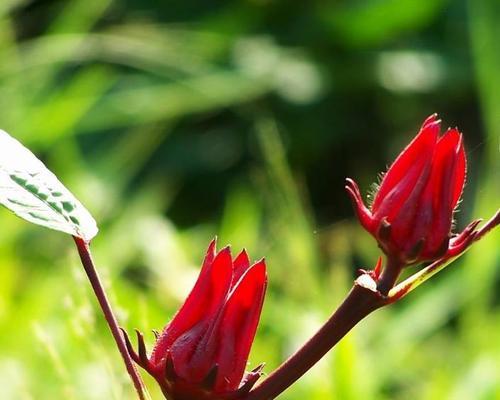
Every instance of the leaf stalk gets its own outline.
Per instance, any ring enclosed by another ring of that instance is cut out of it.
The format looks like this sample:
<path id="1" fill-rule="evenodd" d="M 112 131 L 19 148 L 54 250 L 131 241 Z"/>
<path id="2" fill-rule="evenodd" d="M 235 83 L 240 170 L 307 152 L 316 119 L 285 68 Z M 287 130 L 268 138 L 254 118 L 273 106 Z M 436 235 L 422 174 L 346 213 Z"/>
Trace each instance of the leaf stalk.
<path id="1" fill-rule="evenodd" d="M 133 363 L 127 349 L 123 334 L 119 328 L 118 323 L 94 264 L 91 254 L 88 242 L 78 237 L 74 237 L 81 261 L 92 287 L 101 309 L 114 339 L 136 391 L 140 400 L 151 400 L 144 383 Z"/>

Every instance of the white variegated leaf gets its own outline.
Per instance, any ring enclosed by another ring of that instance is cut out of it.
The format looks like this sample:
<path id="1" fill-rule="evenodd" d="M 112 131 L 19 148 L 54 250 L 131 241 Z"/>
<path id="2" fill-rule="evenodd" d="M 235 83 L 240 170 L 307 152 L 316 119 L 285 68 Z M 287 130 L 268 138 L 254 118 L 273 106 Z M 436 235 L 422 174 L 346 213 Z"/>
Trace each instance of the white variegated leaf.
<path id="1" fill-rule="evenodd" d="M 81 203 L 64 187 L 53 173 L 49 171 L 41 161 L 30 151 L 4 131 L 0 130 L 0 203 L 22 218 L 36 224 L 73 235 L 89 241 L 97 234 L 98 229 L 94 219 Z"/>

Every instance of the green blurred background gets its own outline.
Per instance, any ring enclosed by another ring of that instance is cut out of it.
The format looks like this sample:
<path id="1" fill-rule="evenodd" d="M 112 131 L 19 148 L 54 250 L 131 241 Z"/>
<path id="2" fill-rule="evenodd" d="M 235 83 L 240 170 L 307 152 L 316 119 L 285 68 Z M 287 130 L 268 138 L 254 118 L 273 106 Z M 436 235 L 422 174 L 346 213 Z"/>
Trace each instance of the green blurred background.
<path id="1" fill-rule="evenodd" d="M 231 242 L 234 254 L 245 246 L 253 259 L 267 257 L 270 285 L 250 366 L 266 361 L 268 373 L 307 338 L 342 300 L 359 267 L 373 267 L 379 252 L 373 240 L 357 224 L 342 184 L 346 175 L 357 179 L 365 193 L 429 114 L 438 112 L 446 125 L 457 126 L 464 132 L 469 162 L 468 182 L 457 222 L 460 229 L 472 218 L 489 217 L 499 205 L 500 191 L 500 3 L 496 0 L 377 0 L 296 2 L 273 0 L 233 1 L 73 0 L 3 0 L 0 4 L 0 126 L 34 150 L 92 212 L 102 229 L 93 243 L 94 256 L 125 328 L 159 329 L 169 320 L 193 283 L 210 239 L 218 234 L 220 247 Z M 280 398 L 289 400 L 426 399 L 482 400 L 500 399 L 500 229 L 401 303 L 379 311 L 358 326 L 336 349 Z M 0 400 L 126 400 L 135 399 L 120 359 L 90 291 L 69 237 L 28 224 L 0 209 Z M 149 380 L 154 400 L 162 398 Z"/>

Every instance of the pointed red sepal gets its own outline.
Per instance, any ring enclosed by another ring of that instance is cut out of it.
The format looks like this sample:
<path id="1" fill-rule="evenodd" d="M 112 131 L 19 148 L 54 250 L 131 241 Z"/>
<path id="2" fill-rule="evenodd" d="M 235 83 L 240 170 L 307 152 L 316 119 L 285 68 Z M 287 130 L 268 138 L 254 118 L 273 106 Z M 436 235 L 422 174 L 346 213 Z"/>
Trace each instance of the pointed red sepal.
<path id="1" fill-rule="evenodd" d="M 454 176 L 452 202 L 454 208 L 456 207 L 462 194 L 465 183 L 467 170 L 467 165 L 462 133 L 461 135 L 456 128 L 451 131 L 455 131 L 459 138 L 455 147 L 455 155 Z"/>
<path id="2" fill-rule="evenodd" d="M 263 374 L 263 370 L 265 366 L 265 363 L 262 363 L 255 368 L 251 371 L 246 373 L 241 385 L 237 391 L 238 396 L 236 397 L 241 397 L 248 393 L 253 387 Z"/>
<path id="3" fill-rule="evenodd" d="M 165 358 L 164 376 L 167 381 L 174 382 L 178 379 L 178 374 L 176 373 L 172 357 L 170 353 L 171 352 L 168 352 Z"/>
<path id="4" fill-rule="evenodd" d="M 262 308 L 267 281 L 264 259 L 252 265 L 244 249 L 233 262 L 229 246 L 215 253 L 215 240 L 210 245 L 198 279 L 184 304 L 159 336 L 156 332 L 157 340 L 149 360 L 143 337 L 138 331 L 138 352 L 134 352 L 127 337 L 129 351 L 135 362 L 142 366 L 156 379 L 166 397 L 178 400 L 205 400 L 238 399 L 241 387 L 250 388 L 258 378 L 260 373 L 244 373 L 251 345 L 255 335 Z"/>
<path id="5" fill-rule="evenodd" d="M 422 252 L 423 258 L 436 258 L 443 254 L 442 247 L 443 242 L 447 245 L 447 238 L 450 234 L 452 223 L 452 215 L 464 184 L 465 172 L 463 164 L 460 171 L 457 167 L 462 163 L 457 158 L 457 150 L 461 145 L 462 140 L 459 132 L 455 129 L 449 130 L 441 137 L 436 145 L 435 154 L 432 163 L 432 172 L 427 184 L 426 189 L 420 200 L 420 212 L 428 216 L 428 220 L 427 224 L 419 223 L 423 228 L 419 229 L 419 234 L 425 234 L 426 244 Z M 454 198 L 458 192 L 458 197 Z"/>
<path id="6" fill-rule="evenodd" d="M 356 182 L 350 178 L 346 178 L 345 188 L 349 195 L 353 204 L 354 209 L 360 222 L 364 228 L 368 231 L 373 233 L 374 228 L 373 225 L 373 220 L 371 211 L 366 207 L 364 203 L 358 186 Z"/>
<path id="7" fill-rule="evenodd" d="M 124 338 L 128 353 L 134 362 L 135 362 L 147 371 L 152 374 L 154 367 L 147 356 L 146 349 L 143 336 L 138 330 L 135 330 L 137 335 L 138 343 L 138 352 L 135 351 L 133 346 L 127 333 L 123 328 L 120 328 Z"/>
<path id="8" fill-rule="evenodd" d="M 453 257 L 463 252 L 474 240 L 477 233 L 476 228 L 483 220 L 479 219 L 473 221 L 459 234 L 451 239 L 448 248 L 446 255 L 449 257 Z"/>
<path id="9" fill-rule="evenodd" d="M 459 246 L 466 236 L 451 240 L 453 215 L 463 190 L 466 173 L 466 159 L 462 136 L 456 128 L 450 129 L 440 137 L 440 123 L 435 114 L 425 120 L 420 131 L 407 147 L 403 150 L 390 167 L 384 176 L 374 199 L 370 211 L 363 205 L 359 190 L 352 180 L 348 180 L 346 187 L 352 199 L 361 224 L 374 236 L 382 250 L 386 253 L 387 257 L 402 267 L 425 261 L 434 261 L 444 256 L 447 252 L 458 253 L 466 244 Z M 472 235 L 468 240 L 473 240 Z"/>
<path id="10" fill-rule="evenodd" d="M 427 127 L 429 125 L 437 121 L 437 117 L 438 115 L 437 113 L 433 113 L 428 117 L 426 119 L 423 123 L 421 129 L 423 129 Z"/>
<path id="11" fill-rule="evenodd" d="M 147 364 L 149 363 L 149 359 L 148 359 L 146 347 L 143 334 L 138 330 L 136 328 L 135 331 L 137 336 L 138 346 L 138 354 L 140 359 L 143 364 Z"/>
<path id="12" fill-rule="evenodd" d="M 210 391 L 214 390 L 216 383 L 217 378 L 219 374 L 219 368 L 218 364 L 215 364 L 209 371 L 206 375 L 204 379 L 202 381 L 200 385 L 203 388 L 209 391 Z"/>
<path id="13" fill-rule="evenodd" d="M 139 356 L 135 350 L 130 340 L 130 338 L 128 334 L 125 330 L 125 329 L 120 327 L 120 329 L 123 335 L 128 352 L 133 361 L 142 366 L 141 364 L 142 364 L 141 360 Z"/>
<path id="14" fill-rule="evenodd" d="M 409 176 L 408 171 L 415 169 L 420 171 L 432 156 L 434 147 L 437 141 L 440 129 L 440 120 L 435 120 L 436 116 L 432 114 L 424 123 L 420 131 L 412 141 L 400 154 L 389 168 L 382 181 L 380 187 L 375 196 L 372 205 L 372 212 L 375 214 L 382 202 L 391 191 L 404 180 L 406 179 L 409 187 L 415 185 L 419 175 L 414 175 L 411 181 L 408 181 Z"/>
<path id="15" fill-rule="evenodd" d="M 216 386 L 217 391 L 233 390 L 238 387 L 243 376 L 251 346 L 255 336 L 262 308 L 267 282 L 267 278 L 265 261 L 261 260 L 249 268 L 243 275 L 233 290 L 225 306 L 218 335 L 220 343 L 216 358 L 220 372 Z"/>
<path id="16" fill-rule="evenodd" d="M 215 257 L 215 239 L 210 245 L 200 274 L 196 283 L 184 304 L 167 327 L 163 331 L 153 350 L 151 359 L 154 364 L 158 363 L 161 359 L 163 354 L 173 345 L 173 342 L 196 325 L 202 325 L 207 323 L 215 317 L 224 301 L 230 288 L 232 277 L 232 261 L 229 247 L 223 248 Z M 195 343 L 191 335 L 190 343 Z M 173 358 L 177 358 L 176 354 L 172 354 Z M 186 354 L 184 350 L 181 353 Z"/>
<path id="17" fill-rule="evenodd" d="M 358 278 L 367 275 L 376 283 L 378 282 L 382 269 L 383 261 L 381 255 L 378 259 L 376 264 L 373 270 L 359 269 L 356 272 L 357 279 Z"/>
<path id="18" fill-rule="evenodd" d="M 250 266 L 250 261 L 246 249 L 243 249 L 234 261 L 234 270 L 233 274 L 232 287 L 237 284 L 243 274 L 247 271 Z"/>

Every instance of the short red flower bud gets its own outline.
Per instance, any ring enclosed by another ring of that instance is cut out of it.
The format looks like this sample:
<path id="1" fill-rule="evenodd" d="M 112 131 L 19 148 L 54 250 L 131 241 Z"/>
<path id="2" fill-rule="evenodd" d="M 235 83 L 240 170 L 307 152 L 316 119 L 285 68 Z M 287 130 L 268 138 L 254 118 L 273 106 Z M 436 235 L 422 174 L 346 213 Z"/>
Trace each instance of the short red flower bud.
<path id="1" fill-rule="evenodd" d="M 156 379 L 167 399 L 174 400 L 195 400 L 236 399 L 247 393 L 261 375 L 262 365 L 250 372 L 244 372 L 261 313 L 267 283 L 266 268 L 264 260 L 251 265 L 244 249 L 233 262 L 229 246 L 215 254 L 215 239 L 209 247 L 197 282 L 183 305 L 172 320 L 157 337 L 156 343 L 150 357 L 147 355 L 142 335 L 138 332 L 139 344 L 138 352 L 134 351 L 127 337 L 129 351 L 133 359 Z"/>
<path id="2" fill-rule="evenodd" d="M 466 160 L 462 137 L 456 128 L 448 130 L 440 137 L 440 121 L 436 119 L 436 115 L 432 115 L 424 123 L 419 133 L 397 158 L 384 176 L 369 209 L 364 205 L 358 188 L 354 180 L 348 179 L 346 187 L 353 201 L 359 219 L 364 228 L 375 237 L 381 248 L 392 262 L 403 266 L 425 261 L 432 261 L 446 255 L 458 254 L 472 239 L 473 229 L 466 228 L 462 234 L 455 237 L 451 236 L 453 214 L 462 193 L 466 172 Z"/>

